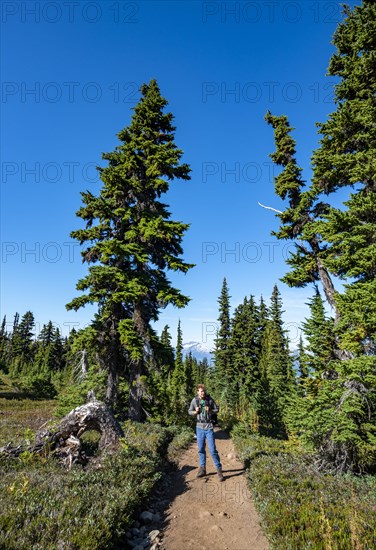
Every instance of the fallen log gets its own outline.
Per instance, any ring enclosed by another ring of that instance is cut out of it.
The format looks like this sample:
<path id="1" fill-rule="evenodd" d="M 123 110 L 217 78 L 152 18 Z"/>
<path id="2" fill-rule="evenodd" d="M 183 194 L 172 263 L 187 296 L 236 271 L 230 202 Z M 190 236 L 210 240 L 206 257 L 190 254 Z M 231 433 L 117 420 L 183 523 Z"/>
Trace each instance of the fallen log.
<path id="1" fill-rule="evenodd" d="M 119 438 L 124 436 L 122 428 L 105 403 L 98 401 L 95 398 L 91 401 L 74 409 L 52 428 L 43 426 L 37 431 L 34 441 L 31 445 L 22 445 L 13 446 L 9 444 L 4 447 L 0 448 L 0 455 L 16 458 L 26 451 L 39 454 L 48 454 L 52 453 L 71 468 L 72 463 L 79 463 L 83 464 L 87 462 L 87 458 L 83 450 L 80 438 L 86 431 L 93 430 L 101 433 L 97 449 L 101 452 L 116 448 L 119 442 Z"/>

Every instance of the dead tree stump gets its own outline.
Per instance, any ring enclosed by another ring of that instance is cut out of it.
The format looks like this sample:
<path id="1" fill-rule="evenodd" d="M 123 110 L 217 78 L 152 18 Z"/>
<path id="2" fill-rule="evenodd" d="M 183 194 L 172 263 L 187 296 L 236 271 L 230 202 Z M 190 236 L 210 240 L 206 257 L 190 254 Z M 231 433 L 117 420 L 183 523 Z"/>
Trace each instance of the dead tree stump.
<path id="1" fill-rule="evenodd" d="M 124 436 L 122 428 L 105 403 L 95 400 L 76 408 L 63 418 L 59 424 L 51 429 L 43 427 L 37 431 L 33 445 L 20 445 L 13 447 L 9 444 L 4 447 L 0 448 L 0 454 L 11 457 L 18 457 L 22 452 L 27 451 L 40 454 L 53 452 L 62 462 L 70 466 L 75 462 L 82 463 L 87 463 L 87 458 L 82 449 L 80 438 L 84 432 L 91 430 L 99 432 L 101 437 L 98 446 L 99 451 L 103 451 L 116 448 L 120 437 Z"/>

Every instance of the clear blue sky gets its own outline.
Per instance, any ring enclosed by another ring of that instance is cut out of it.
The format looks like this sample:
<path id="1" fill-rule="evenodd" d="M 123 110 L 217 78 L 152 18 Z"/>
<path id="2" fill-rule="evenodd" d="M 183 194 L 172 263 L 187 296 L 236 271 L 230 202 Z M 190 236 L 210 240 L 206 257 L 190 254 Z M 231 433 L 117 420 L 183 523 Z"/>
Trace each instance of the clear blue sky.
<path id="1" fill-rule="evenodd" d="M 197 266 L 186 275 L 171 275 L 172 282 L 193 299 L 184 311 L 171 308 L 161 312 L 158 330 L 168 323 L 174 336 L 180 316 L 184 339 L 210 343 L 218 313 L 217 302 L 223 279 L 226 275 L 234 307 L 248 294 L 269 299 L 273 285 L 286 271 L 284 260 L 289 246 L 275 240 L 269 233 L 279 225 L 272 212 L 262 209 L 257 202 L 278 208 L 282 205 L 273 192 L 272 167 L 268 154 L 274 149 L 272 129 L 262 120 L 267 110 L 289 116 L 298 144 L 298 157 L 308 180 L 311 153 L 319 141 L 314 122 L 323 121 L 334 108 L 331 97 L 333 79 L 324 76 L 334 47 L 329 43 L 342 14 L 339 1 L 253 2 L 154 1 L 150 2 L 2 2 L 2 122 L 1 149 L 2 163 L 1 200 L 1 312 L 11 324 L 15 312 L 33 311 L 38 328 L 51 319 L 66 335 L 69 327 L 79 328 L 89 323 L 96 308 L 67 313 L 64 305 L 76 295 L 75 282 L 87 272 L 87 265 L 82 265 L 78 247 L 68 234 L 82 224 L 75 214 L 81 204 L 80 190 L 100 191 L 100 184 L 94 166 L 103 163 L 100 153 L 113 150 L 117 143 L 116 134 L 131 121 L 132 108 L 139 98 L 139 84 L 156 78 L 175 118 L 177 145 L 185 151 L 184 160 L 192 166 L 192 181 L 173 183 L 165 201 L 171 206 L 172 218 L 192 224 L 184 240 L 184 258 Z M 295 326 L 309 313 L 305 304 L 313 289 L 290 289 L 279 282 L 286 312 L 284 318 L 294 340 L 298 337 Z"/>

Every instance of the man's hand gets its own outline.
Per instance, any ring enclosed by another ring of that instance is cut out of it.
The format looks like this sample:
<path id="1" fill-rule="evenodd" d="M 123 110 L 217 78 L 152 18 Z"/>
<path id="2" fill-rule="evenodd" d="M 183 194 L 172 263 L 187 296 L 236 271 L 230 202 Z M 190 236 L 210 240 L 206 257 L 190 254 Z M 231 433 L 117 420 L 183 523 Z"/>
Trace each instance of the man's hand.
<path id="1" fill-rule="evenodd" d="M 205 409 L 208 414 L 210 410 L 209 406 L 205 406 Z"/>
<path id="2" fill-rule="evenodd" d="M 196 407 L 196 414 L 199 414 L 200 412 L 200 407 Z"/>

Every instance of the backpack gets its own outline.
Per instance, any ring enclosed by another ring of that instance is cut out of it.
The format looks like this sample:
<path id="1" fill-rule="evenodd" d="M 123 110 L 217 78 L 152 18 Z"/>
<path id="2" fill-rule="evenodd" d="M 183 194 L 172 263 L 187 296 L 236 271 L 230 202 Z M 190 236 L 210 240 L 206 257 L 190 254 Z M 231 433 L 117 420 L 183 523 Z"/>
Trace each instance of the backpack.
<path id="1" fill-rule="evenodd" d="M 217 413 L 212 413 L 214 412 L 210 413 L 210 420 L 214 426 L 218 424 Z M 206 395 L 205 400 L 206 403 L 207 401 L 209 405 L 210 401 L 213 401 L 210 395 Z M 200 401 L 198 397 L 196 395 L 196 406 L 199 407 L 200 407 Z M 218 410 L 219 410 L 219 406 L 217 405 Z"/>

